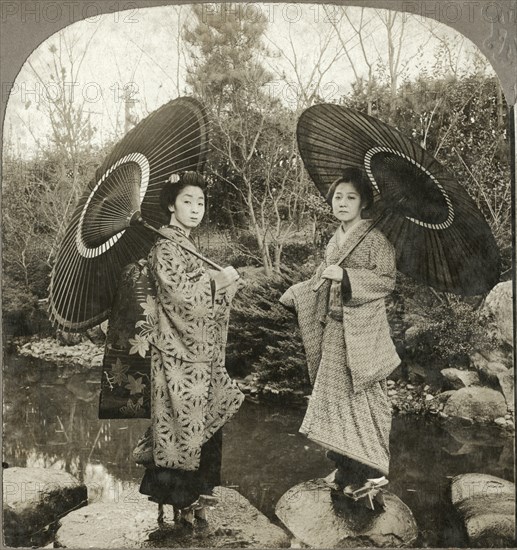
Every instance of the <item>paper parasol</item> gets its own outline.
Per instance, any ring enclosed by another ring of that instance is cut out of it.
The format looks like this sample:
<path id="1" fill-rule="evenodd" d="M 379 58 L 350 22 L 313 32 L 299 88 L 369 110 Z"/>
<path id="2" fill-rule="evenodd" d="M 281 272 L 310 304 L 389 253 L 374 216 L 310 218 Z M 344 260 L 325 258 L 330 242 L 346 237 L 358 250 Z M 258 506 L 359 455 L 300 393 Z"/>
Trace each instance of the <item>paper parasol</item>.
<path id="1" fill-rule="evenodd" d="M 303 111 L 298 122 L 297 133 L 299 150 L 306 168 L 321 193 L 325 196 L 330 186 L 342 173 L 344 168 L 354 166 L 364 169 L 373 187 L 375 200 L 384 212 L 377 226 L 395 246 L 397 253 L 397 268 L 402 272 L 440 291 L 469 295 L 486 293 L 498 282 L 500 273 L 500 258 L 497 245 L 489 227 L 473 200 L 443 165 L 419 145 L 404 136 L 400 132 L 379 120 L 343 106 L 332 104 L 320 104 Z"/>
<path id="2" fill-rule="evenodd" d="M 146 256 L 155 239 L 155 235 L 140 223 L 142 219 L 153 227 L 159 227 L 169 221 L 160 207 L 160 190 L 171 174 L 188 170 L 202 170 L 208 149 L 208 121 L 203 105 L 191 98 L 181 97 L 168 103 L 152 113 L 134 127 L 114 148 L 97 171 L 77 206 L 60 247 L 52 273 L 49 291 L 50 318 L 65 330 L 85 330 L 107 319 L 121 271 L 127 264 Z"/>

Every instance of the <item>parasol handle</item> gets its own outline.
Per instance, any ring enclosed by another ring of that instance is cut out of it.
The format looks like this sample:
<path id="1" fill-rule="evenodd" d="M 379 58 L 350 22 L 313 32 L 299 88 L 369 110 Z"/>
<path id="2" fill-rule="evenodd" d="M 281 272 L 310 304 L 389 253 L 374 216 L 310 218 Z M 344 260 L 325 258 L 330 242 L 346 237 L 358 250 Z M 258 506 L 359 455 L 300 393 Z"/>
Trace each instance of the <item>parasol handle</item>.
<path id="1" fill-rule="evenodd" d="M 183 249 L 187 251 L 206 263 L 213 268 L 218 271 L 222 271 L 224 269 L 216 263 L 209 259 L 204 256 L 195 250 L 176 241 L 172 239 L 167 235 L 160 230 L 154 227 L 145 221 L 142 217 L 140 212 L 134 212 L 128 219 L 130 225 L 141 225 L 147 229 L 156 233 L 162 237 L 166 238 L 172 241 Z"/>
<path id="2" fill-rule="evenodd" d="M 372 224 L 368 229 L 359 239 L 355 245 L 350 249 L 342 256 L 338 260 L 335 265 L 340 265 L 356 248 L 383 218 L 385 214 L 385 212 L 379 216 Z M 312 291 L 317 292 L 321 287 L 328 279 L 322 278 L 313 286 Z"/>

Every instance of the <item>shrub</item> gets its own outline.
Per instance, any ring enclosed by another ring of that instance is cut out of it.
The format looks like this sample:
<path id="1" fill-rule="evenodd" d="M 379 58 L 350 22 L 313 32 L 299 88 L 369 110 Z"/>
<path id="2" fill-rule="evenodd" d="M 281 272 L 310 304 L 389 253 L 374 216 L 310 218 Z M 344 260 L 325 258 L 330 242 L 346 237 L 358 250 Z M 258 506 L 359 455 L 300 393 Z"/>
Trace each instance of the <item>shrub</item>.
<path id="1" fill-rule="evenodd" d="M 403 351 L 404 359 L 413 361 L 431 367 L 443 368 L 451 366 L 459 368 L 467 367 L 469 355 L 480 349 L 491 350 L 497 346 L 495 334 L 490 328 L 490 320 L 487 313 L 478 309 L 475 305 L 458 296 L 448 294 L 443 296 L 435 295 L 433 300 L 428 296 L 424 299 L 419 299 L 418 295 L 405 299 L 404 314 L 407 326 L 411 327 L 411 331 L 406 331 L 403 343 Z M 426 289 L 422 289 L 420 295 L 424 294 Z"/>
<path id="2" fill-rule="evenodd" d="M 21 336 L 30 334 L 31 319 L 37 309 L 38 301 L 36 296 L 32 293 L 21 283 L 4 274 L 4 278 L 2 286 L 2 302 L 3 324 L 3 331 L 7 337 L 14 336 Z"/>
<path id="3" fill-rule="evenodd" d="M 296 269 L 299 266 L 305 264 L 306 262 L 314 257 L 316 251 L 314 245 L 305 243 L 287 243 L 283 248 L 282 260 L 285 265 Z"/>
<path id="4" fill-rule="evenodd" d="M 278 387 L 300 388 L 306 384 L 306 366 L 302 343 L 298 333 L 295 316 L 277 302 L 281 295 L 293 282 L 292 272 L 283 276 L 267 277 L 259 269 L 249 268 L 242 273 L 247 285 L 236 296 L 231 314 L 226 363 L 229 371 L 234 376 L 244 376 L 253 372 L 259 373 L 258 380 L 263 383 L 273 383 Z"/>

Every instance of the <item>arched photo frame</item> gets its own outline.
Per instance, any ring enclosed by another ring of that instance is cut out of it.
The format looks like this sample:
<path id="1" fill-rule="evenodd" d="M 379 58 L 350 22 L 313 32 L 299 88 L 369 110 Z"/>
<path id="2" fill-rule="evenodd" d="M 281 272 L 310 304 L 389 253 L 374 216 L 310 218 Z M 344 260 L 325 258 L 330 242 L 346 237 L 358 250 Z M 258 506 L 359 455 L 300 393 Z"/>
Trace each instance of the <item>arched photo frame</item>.
<path id="1" fill-rule="evenodd" d="M 365 0 L 340 1 L 341 5 L 393 10 L 433 19 L 458 31 L 478 46 L 497 73 L 509 110 L 508 119 L 510 123 L 508 130 L 511 149 L 510 159 L 513 191 L 512 198 L 515 213 L 515 190 L 516 186 L 515 163 L 515 130 L 517 126 L 517 116 L 515 106 L 517 102 L 517 38 L 516 34 L 517 4 L 514 0 L 467 2 L 456 0 L 445 2 L 426 0 Z M 107 2 L 93 2 L 89 0 L 42 2 L 21 1 L 6 1 L 1 4 L 2 64 L 1 72 L 2 98 L 1 120 L 3 124 L 7 102 L 19 70 L 32 51 L 51 35 L 70 24 L 88 17 L 93 17 L 106 13 L 123 13 L 125 17 L 133 17 L 140 8 L 174 5 L 174 2 L 146 0 Z M 258 412 L 252 412 L 257 421 L 261 421 L 264 417 Z M 514 301 L 513 322 L 515 328 L 515 286 L 514 282 Z M 512 254 L 515 267 L 515 244 Z M 515 220 L 513 237 L 515 242 Z"/>

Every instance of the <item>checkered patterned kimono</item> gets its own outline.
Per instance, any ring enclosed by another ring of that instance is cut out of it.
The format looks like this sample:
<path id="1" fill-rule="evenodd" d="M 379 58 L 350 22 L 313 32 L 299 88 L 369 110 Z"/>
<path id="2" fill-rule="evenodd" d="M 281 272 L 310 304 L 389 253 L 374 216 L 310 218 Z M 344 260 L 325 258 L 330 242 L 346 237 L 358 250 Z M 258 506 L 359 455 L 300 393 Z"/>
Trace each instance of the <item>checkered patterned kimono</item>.
<path id="1" fill-rule="evenodd" d="M 159 239 L 151 251 L 148 260 L 156 285 L 156 325 L 150 337 L 151 351 L 151 411 L 152 425 L 137 445 L 134 455 L 138 463 L 179 470 L 198 470 L 202 445 L 238 411 L 244 397 L 224 367 L 226 341 L 230 302 L 235 291 L 235 284 L 216 292 L 209 276 L 200 260 L 168 239 Z M 194 244 L 178 229 L 170 227 L 165 229 L 176 241 L 194 249 Z"/>
<path id="2" fill-rule="evenodd" d="M 361 220 L 345 233 L 340 227 L 328 243 L 324 262 L 320 265 L 312 279 L 297 284 L 288 289 L 280 299 L 284 305 L 296 309 L 313 389 L 300 431 L 312 440 L 327 448 L 388 474 L 389 464 L 389 437 L 391 426 L 391 407 L 387 397 L 385 379 L 400 362 L 390 335 L 384 299 L 394 288 L 396 271 L 394 249 L 387 239 L 377 229 L 372 229 L 341 265 L 345 270 L 343 283 L 326 281 L 317 293 L 312 290 L 326 266 L 338 263 L 338 259 L 353 248 L 370 226 L 371 221 Z"/>

